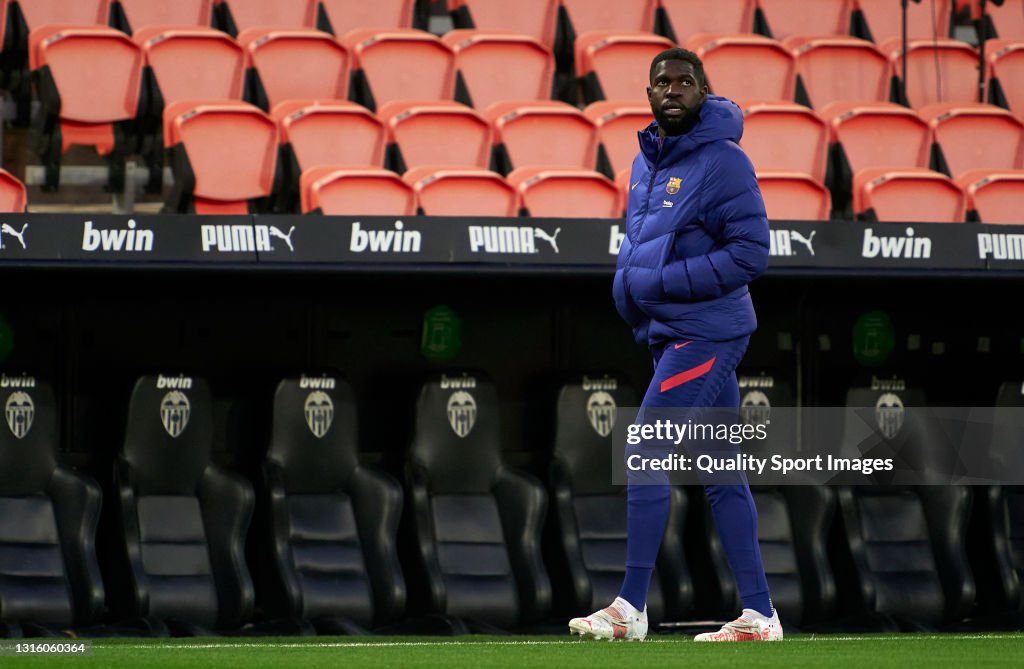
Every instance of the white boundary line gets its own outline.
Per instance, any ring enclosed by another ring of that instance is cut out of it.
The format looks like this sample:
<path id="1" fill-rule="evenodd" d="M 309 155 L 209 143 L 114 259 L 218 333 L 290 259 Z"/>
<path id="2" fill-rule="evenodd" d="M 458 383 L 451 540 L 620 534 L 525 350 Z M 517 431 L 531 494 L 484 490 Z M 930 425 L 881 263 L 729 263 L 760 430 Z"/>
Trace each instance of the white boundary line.
<path id="1" fill-rule="evenodd" d="M 403 647 L 486 646 L 533 646 L 594 644 L 598 640 L 534 640 L 512 641 L 433 641 L 359 642 L 311 642 L 307 643 L 291 642 L 278 642 L 256 643 L 252 642 L 230 643 L 217 642 L 201 643 L 161 643 L 157 641 L 147 644 L 106 644 L 94 640 L 94 650 L 190 650 L 264 648 L 310 649 L 333 648 L 380 648 Z M 935 640 L 987 640 L 1000 639 L 1024 641 L 1024 636 L 1010 634 L 1005 635 L 993 634 L 966 635 L 942 634 L 899 634 L 885 637 L 873 636 L 848 636 L 810 635 L 783 640 L 784 644 L 837 641 L 856 641 L 869 642 Z M 648 639 L 643 644 L 664 644 L 689 642 L 689 639 Z"/>

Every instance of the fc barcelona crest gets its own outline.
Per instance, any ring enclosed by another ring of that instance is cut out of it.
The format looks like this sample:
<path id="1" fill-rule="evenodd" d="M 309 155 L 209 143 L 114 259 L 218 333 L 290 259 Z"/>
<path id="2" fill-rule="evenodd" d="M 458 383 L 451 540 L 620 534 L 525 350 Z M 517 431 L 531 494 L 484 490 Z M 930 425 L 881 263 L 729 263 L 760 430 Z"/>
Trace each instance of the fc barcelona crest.
<path id="1" fill-rule="evenodd" d="M 31 428 L 34 417 L 34 404 L 30 396 L 26 392 L 18 391 L 10 395 L 5 405 L 5 416 L 7 424 L 13 435 L 18 439 L 24 438 Z"/>
<path id="2" fill-rule="evenodd" d="M 587 401 L 587 413 L 590 424 L 600 437 L 608 437 L 614 426 L 616 405 L 614 399 L 608 392 L 598 391 L 591 394 Z"/>
<path id="3" fill-rule="evenodd" d="M 447 403 L 447 417 L 454 432 L 461 438 L 466 437 L 474 427 L 477 416 L 477 406 L 472 395 L 465 391 L 455 391 L 450 397 Z"/>
<path id="4" fill-rule="evenodd" d="M 679 192 L 681 187 L 682 179 L 678 177 L 669 177 L 666 187 L 666 191 L 669 195 L 673 195 Z"/>
<path id="5" fill-rule="evenodd" d="M 175 390 L 165 394 L 160 405 L 160 415 L 162 423 L 167 433 L 173 438 L 177 438 L 186 428 L 190 417 L 190 403 L 186 395 L 179 391 Z"/>
<path id="6" fill-rule="evenodd" d="M 332 425 L 334 408 L 331 398 L 322 391 L 313 391 L 307 397 L 304 404 L 304 414 L 307 425 L 315 437 L 319 439 L 323 438 Z"/>

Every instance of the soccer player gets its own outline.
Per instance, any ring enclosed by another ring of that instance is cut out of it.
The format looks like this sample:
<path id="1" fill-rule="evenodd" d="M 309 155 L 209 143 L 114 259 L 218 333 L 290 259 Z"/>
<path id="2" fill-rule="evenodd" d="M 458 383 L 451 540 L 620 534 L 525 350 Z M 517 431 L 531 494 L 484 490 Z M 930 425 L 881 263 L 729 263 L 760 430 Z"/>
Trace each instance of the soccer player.
<path id="1" fill-rule="evenodd" d="M 751 163 L 737 143 L 742 135 L 742 114 L 737 105 L 725 98 L 709 95 L 701 60 L 690 51 L 674 47 L 657 55 L 651 63 L 647 93 L 655 121 L 639 134 L 640 151 L 632 166 L 625 236 L 618 257 L 613 292 L 619 314 L 632 326 L 637 342 L 650 345 L 655 365 L 654 376 L 645 395 L 638 420 L 648 411 L 669 408 L 739 407 L 739 391 L 735 372 L 757 323 L 747 285 L 767 268 L 769 233 L 764 204 Z M 646 598 L 670 507 L 667 473 L 645 473 L 646 479 L 627 470 L 628 492 L 626 573 L 619 595 L 607 608 L 569 622 L 570 631 L 595 638 L 644 640 L 648 629 Z M 739 485 L 704 484 L 706 495 L 741 597 L 743 613 L 716 632 L 697 635 L 696 641 L 781 641 L 782 627 L 772 606 L 758 544 L 756 510 L 745 476 L 739 475 Z M 627 447 L 626 458 L 652 445 Z"/>

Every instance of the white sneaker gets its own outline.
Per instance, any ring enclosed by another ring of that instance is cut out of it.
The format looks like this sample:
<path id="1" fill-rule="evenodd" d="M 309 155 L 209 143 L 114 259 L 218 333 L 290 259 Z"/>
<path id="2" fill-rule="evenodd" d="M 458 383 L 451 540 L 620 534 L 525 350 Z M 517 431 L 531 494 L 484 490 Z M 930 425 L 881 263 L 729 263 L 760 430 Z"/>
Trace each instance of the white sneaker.
<path id="1" fill-rule="evenodd" d="M 744 609 L 742 615 L 734 621 L 727 623 L 717 632 L 705 633 L 697 635 L 694 640 L 700 642 L 772 641 L 779 641 L 783 639 L 783 631 L 777 611 L 773 609 L 773 616 L 768 618 L 753 609 Z"/>
<path id="2" fill-rule="evenodd" d="M 639 612 L 627 601 L 618 596 L 611 605 L 586 617 L 572 619 L 569 623 L 570 634 L 578 634 L 585 637 L 589 636 L 597 639 L 620 640 L 634 640 L 643 641 L 647 635 L 648 627 L 647 611 L 645 607 L 643 612 Z"/>

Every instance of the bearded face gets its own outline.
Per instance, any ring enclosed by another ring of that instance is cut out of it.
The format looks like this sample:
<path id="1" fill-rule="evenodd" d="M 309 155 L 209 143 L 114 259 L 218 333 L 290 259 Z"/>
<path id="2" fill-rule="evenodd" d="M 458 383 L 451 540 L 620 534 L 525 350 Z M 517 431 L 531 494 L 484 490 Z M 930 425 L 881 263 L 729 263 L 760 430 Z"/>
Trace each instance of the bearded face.
<path id="1" fill-rule="evenodd" d="M 681 60 L 665 60 L 657 64 L 647 92 L 652 112 L 663 133 L 668 136 L 681 134 L 690 128 L 697 120 L 700 107 L 707 96 L 707 88 L 702 76 L 696 71 L 692 63 Z"/>

